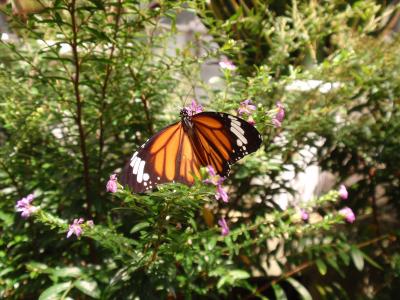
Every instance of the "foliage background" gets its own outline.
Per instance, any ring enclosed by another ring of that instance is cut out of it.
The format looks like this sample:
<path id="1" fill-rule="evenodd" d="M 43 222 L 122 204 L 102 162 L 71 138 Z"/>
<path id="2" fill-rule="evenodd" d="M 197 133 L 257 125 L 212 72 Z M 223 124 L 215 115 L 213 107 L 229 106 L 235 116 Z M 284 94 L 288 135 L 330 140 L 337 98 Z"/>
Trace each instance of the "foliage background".
<path id="1" fill-rule="evenodd" d="M 2 298 L 19 299 L 97 298 L 110 299 L 206 297 L 217 298 L 355 298 L 391 299 L 398 293 L 400 266 L 398 237 L 399 151 L 400 115 L 399 111 L 400 61 L 397 53 L 399 42 L 395 27 L 399 14 L 397 4 L 375 1 L 270 1 L 265 3 L 253 1 L 162 1 L 158 2 L 65 0 L 46 3 L 34 13 L 16 9 L 16 1 L 1 8 L 19 41 L 13 43 L 3 40 L 0 46 L 0 294 Z M 235 165 L 227 184 L 230 201 L 226 206 L 215 201 L 212 188 L 199 183 L 191 189 L 180 185 L 168 185 L 149 195 L 135 195 L 122 191 L 112 195 L 105 193 L 105 185 L 110 174 L 121 168 L 138 146 L 159 129 L 177 119 L 178 107 L 191 97 L 200 99 L 207 109 L 234 113 L 241 101 L 250 97 L 259 107 L 253 118 L 264 139 L 262 149 Z M 314 201 L 295 203 L 283 211 L 273 201 L 277 195 L 297 192 L 282 172 L 289 169 L 300 172 L 306 168 L 302 155 L 302 149 L 316 149 L 317 155 L 308 164 L 317 163 L 335 176 L 333 186 L 317 191 Z M 177 30 L 176 19 L 182 11 L 192 12 L 200 18 L 219 47 L 195 35 L 195 42 L 170 51 Z M 202 63 L 216 64 L 224 54 L 238 66 L 236 71 L 220 74 L 224 85 L 219 89 L 200 78 Z M 42 210 L 33 218 L 24 221 L 15 212 L 15 201 L 33 191 Z M 347 226 L 336 212 L 342 206 L 333 190 L 341 183 L 348 185 L 350 194 L 346 204 L 356 212 L 357 222 Z M 85 228 L 83 239 L 66 239 L 67 224 L 81 216 L 95 221 L 95 229 Z M 279 100 L 284 103 L 287 117 L 282 128 L 274 129 L 266 112 Z M 328 92 L 315 88 L 302 91 L 287 88 L 300 80 L 317 80 L 339 84 Z M 230 224 L 231 234 L 224 238 L 219 235 L 215 219 L 225 215 Z M 313 211 L 309 222 L 301 222 L 296 216 L 299 204 Z M 271 273 L 271 265 L 277 265 L 278 273 Z"/>

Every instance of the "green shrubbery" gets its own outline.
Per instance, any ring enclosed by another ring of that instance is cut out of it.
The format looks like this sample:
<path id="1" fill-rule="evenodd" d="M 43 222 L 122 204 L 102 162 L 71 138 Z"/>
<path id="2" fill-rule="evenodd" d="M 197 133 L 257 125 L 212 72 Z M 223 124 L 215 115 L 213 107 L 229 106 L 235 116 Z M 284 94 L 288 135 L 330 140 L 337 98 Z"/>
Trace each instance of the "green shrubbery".
<path id="1" fill-rule="evenodd" d="M 56 299 L 60 298 L 145 299 L 172 297 L 248 297 L 291 298 L 298 293 L 304 298 L 362 297 L 389 298 L 398 290 L 400 267 L 398 251 L 399 176 L 400 92 L 400 59 L 397 53 L 398 38 L 390 29 L 386 16 L 398 13 L 395 7 L 384 7 L 373 1 L 343 2 L 296 1 L 265 6 L 257 2 L 238 5 L 229 1 L 208 6 L 201 1 L 165 1 L 155 5 L 139 4 L 135 1 L 72 1 L 54 1 L 51 7 L 25 18 L 11 15 L 11 7 L 4 7 L 11 26 L 20 38 L 18 42 L 3 41 L 0 45 L 0 297 L 14 299 Z M 179 108 L 186 104 L 200 86 L 204 91 L 200 101 L 206 109 L 235 114 L 241 102 L 249 98 L 258 108 L 250 115 L 263 137 L 263 144 L 260 150 L 235 164 L 229 178 L 224 184 L 229 196 L 229 204 L 215 200 L 215 187 L 199 181 L 192 187 L 176 184 L 161 185 L 157 191 L 143 195 L 133 194 L 119 187 L 116 193 L 106 193 L 108 177 L 121 168 L 140 145 L 161 128 L 178 119 Z M 302 149 L 312 149 L 318 152 L 311 162 L 334 174 L 333 188 L 322 192 L 308 202 L 302 201 L 283 210 L 272 201 L 280 194 L 297 194 L 289 180 L 280 174 L 289 169 L 299 173 L 305 169 Z M 195 35 L 196 42 L 171 52 L 171 44 L 177 31 L 176 16 L 183 11 L 196 12 L 219 45 L 219 49 Z M 219 62 L 224 54 L 238 67 L 234 70 L 221 69 L 222 90 L 200 78 L 201 64 Z M 280 128 L 271 124 L 279 100 L 284 105 L 286 116 Z M 22 209 L 31 208 L 32 215 L 25 219 L 16 213 L 16 201 L 32 193 L 36 197 L 19 203 Z M 224 216 L 229 226 L 229 235 L 222 235 L 217 221 Z M 302 91 L 292 86 L 318 79 L 317 86 Z M 341 201 L 339 188 L 344 183 L 348 186 L 349 198 Z M 347 213 L 345 206 L 351 207 L 356 215 L 355 223 Z M 81 237 L 65 237 L 70 229 Z M 203 50 L 197 56 L 199 44 Z"/>

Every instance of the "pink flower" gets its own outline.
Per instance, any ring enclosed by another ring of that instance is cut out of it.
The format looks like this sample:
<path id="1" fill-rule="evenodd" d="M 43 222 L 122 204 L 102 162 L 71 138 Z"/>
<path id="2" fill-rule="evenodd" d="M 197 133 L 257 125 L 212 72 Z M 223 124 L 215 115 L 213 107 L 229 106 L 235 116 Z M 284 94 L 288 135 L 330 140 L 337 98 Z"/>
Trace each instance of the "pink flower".
<path id="1" fill-rule="evenodd" d="M 116 192 L 118 188 L 117 181 L 117 176 L 118 175 L 115 174 L 111 175 L 109 181 L 107 182 L 106 189 L 107 192 L 115 193 Z"/>
<path id="2" fill-rule="evenodd" d="M 307 221 L 309 219 L 309 215 L 307 211 L 303 209 L 301 209 L 300 212 L 301 219 L 304 221 Z"/>
<path id="3" fill-rule="evenodd" d="M 33 194 L 29 194 L 29 195 L 25 197 L 18 201 L 15 207 L 17 212 L 21 212 L 21 216 L 24 218 L 28 218 L 29 217 L 39 209 L 39 208 L 32 205 L 31 204 L 35 197 Z"/>
<path id="4" fill-rule="evenodd" d="M 192 116 L 196 114 L 200 113 L 204 110 L 203 109 L 202 105 L 197 103 L 195 100 L 196 99 L 192 99 L 191 105 L 186 107 L 185 108 L 189 115 Z"/>
<path id="5" fill-rule="evenodd" d="M 221 218 L 218 222 L 219 226 L 220 224 L 221 230 L 221 235 L 224 236 L 228 235 L 230 231 L 228 226 L 224 218 Z"/>
<path id="6" fill-rule="evenodd" d="M 339 214 L 343 216 L 347 222 L 352 223 L 354 222 L 356 218 L 354 213 L 351 208 L 347 207 L 343 207 L 339 212 Z"/>
<path id="7" fill-rule="evenodd" d="M 223 69 L 231 70 L 232 71 L 236 69 L 237 68 L 230 60 L 226 59 L 223 60 L 219 62 L 219 66 Z"/>
<path id="8" fill-rule="evenodd" d="M 206 168 L 209 175 L 209 178 L 204 180 L 203 182 L 205 183 L 212 184 L 216 186 L 220 185 L 225 179 L 226 178 L 219 176 L 211 165 L 207 166 Z"/>
<path id="9" fill-rule="evenodd" d="M 226 192 L 223 188 L 222 185 L 217 185 L 217 191 L 215 195 L 216 200 L 222 199 L 223 202 L 227 203 L 228 201 L 228 196 Z"/>
<path id="10" fill-rule="evenodd" d="M 249 99 L 247 99 L 241 102 L 239 107 L 238 110 L 237 109 L 239 115 L 248 114 L 248 115 L 252 114 L 252 111 L 256 110 L 256 106 L 251 103 L 253 102 Z"/>
<path id="11" fill-rule="evenodd" d="M 255 121 L 252 116 L 249 116 L 248 120 L 247 121 L 250 125 L 254 126 L 256 122 Z"/>
<path id="12" fill-rule="evenodd" d="M 276 105 L 277 109 L 277 112 L 275 116 L 273 117 L 272 122 L 273 125 L 278 128 L 279 127 L 281 127 L 282 122 L 285 116 L 285 111 L 284 107 L 280 101 L 278 101 Z"/>
<path id="13" fill-rule="evenodd" d="M 342 184 L 342 186 L 341 184 L 338 193 L 339 191 L 339 195 L 341 199 L 346 200 L 348 197 L 348 192 L 345 186 L 345 185 Z"/>
<path id="14" fill-rule="evenodd" d="M 211 166 L 210 165 L 206 167 L 209 174 L 209 178 L 202 181 L 205 183 L 212 184 L 216 186 L 216 192 L 215 197 L 217 200 L 222 199 L 222 201 L 227 202 L 228 202 L 228 196 L 224 189 L 223 190 L 222 184 L 226 177 L 222 177 L 216 173 L 215 169 Z"/>
<path id="15" fill-rule="evenodd" d="M 83 232 L 81 225 L 84 221 L 83 217 L 78 219 L 74 219 L 73 223 L 69 226 L 69 229 L 67 234 L 67 238 L 68 238 L 73 234 L 75 234 L 78 238 Z"/>

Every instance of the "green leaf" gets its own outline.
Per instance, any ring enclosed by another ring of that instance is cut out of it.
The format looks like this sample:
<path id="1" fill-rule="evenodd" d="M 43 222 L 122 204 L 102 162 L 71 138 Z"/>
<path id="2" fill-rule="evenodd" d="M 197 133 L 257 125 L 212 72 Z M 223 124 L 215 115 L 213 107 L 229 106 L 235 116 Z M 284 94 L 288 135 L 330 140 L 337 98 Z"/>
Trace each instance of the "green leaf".
<path id="1" fill-rule="evenodd" d="M 378 269 L 383 270 L 383 268 L 374 260 L 369 256 L 363 252 L 362 253 L 362 254 L 365 260 L 370 264 Z"/>
<path id="2" fill-rule="evenodd" d="M 56 269 L 52 272 L 54 276 L 59 277 L 78 277 L 82 275 L 82 271 L 80 268 L 76 267 L 66 267 L 64 268 L 60 268 Z"/>
<path id="3" fill-rule="evenodd" d="M 51 272 L 51 268 L 50 268 L 45 264 L 33 261 L 26 264 L 26 268 L 30 271 L 34 271 L 40 273 L 47 273 Z"/>
<path id="4" fill-rule="evenodd" d="M 143 222 L 136 224 L 130 231 L 131 234 L 141 230 L 149 226 L 151 224 L 148 222 Z"/>
<path id="5" fill-rule="evenodd" d="M 100 298 L 100 294 L 101 294 L 96 281 L 80 280 L 79 280 L 74 283 L 75 284 L 73 285 L 85 294 L 91 297 L 96 299 Z"/>
<path id="6" fill-rule="evenodd" d="M 241 270 L 231 270 L 230 272 L 229 270 L 229 275 L 235 280 L 246 279 L 250 277 L 249 273 L 245 271 Z"/>
<path id="7" fill-rule="evenodd" d="M 352 247 L 351 250 L 351 256 L 354 264 L 356 268 L 360 271 L 362 271 L 364 267 L 364 258 L 363 254 L 358 248 Z"/>
<path id="8" fill-rule="evenodd" d="M 278 284 L 274 284 L 273 286 L 272 284 L 273 291 L 274 289 L 275 298 L 278 300 L 286 300 L 287 298 L 285 293 L 281 286 Z"/>
<path id="9" fill-rule="evenodd" d="M 298 292 L 303 300 L 312 300 L 312 296 L 311 295 L 308 291 L 301 283 L 296 280 L 292 278 L 287 278 L 286 281 L 292 285 L 294 289 Z"/>
<path id="10" fill-rule="evenodd" d="M 316 261 L 316 265 L 321 275 L 325 275 L 327 272 L 327 265 L 322 261 L 324 260 L 318 259 Z"/>
<path id="11" fill-rule="evenodd" d="M 55 284 L 51 286 L 42 292 L 43 293 L 39 296 L 39 300 L 55 300 L 59 298 L 57 296 L 61 293 L 71 288 L 71 286 L 72 284 L 70 280 L 69 282 L 67 282 Z"/>
<path id="12" fill-rule="evenodd" d="M 341 269 L 340 268 L 337 262 L 336 257 L 337 256 L 331 257 L 333 256 L 328 256 L 326 259 L 329 265 L 333 267 L 344 279 L 345 275 Z"/>

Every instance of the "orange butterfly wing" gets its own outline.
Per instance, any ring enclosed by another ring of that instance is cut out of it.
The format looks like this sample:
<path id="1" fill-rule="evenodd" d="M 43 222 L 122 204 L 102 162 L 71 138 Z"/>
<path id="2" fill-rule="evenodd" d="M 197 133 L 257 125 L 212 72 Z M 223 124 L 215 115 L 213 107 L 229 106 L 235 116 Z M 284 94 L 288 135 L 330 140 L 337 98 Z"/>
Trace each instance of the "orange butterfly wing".
<path id="1" fill-rule="evenodd" d="M 188 135 L 183 129 L 182 123 L 178 122 L 163 129 L 146 142 L 138 151 L 134 153 L 130 161 L 126 166 L 121 180 L 123 184 L 127 185 L 134 191 L 140 193 L 153 188 L 158 184 L 177 181 L 189 185 L 194 184 L 194 176 L 200 176 L 199 170 L 200 164 L 194 152 Z"/>
<path id="2" fill-rule="evenodd" d="M 228 176 L 231 164 L 248 154 L 257 150 L 261 144 L 261 136 L 255 128 L 244 120 L 228 114 L 212 112 L 203 112 L 190 117 L 190 127 L 185 132 L 184 124 L 180 122 L 171 125 L 158 132 L 135 152 L 125 168 L 121 180 L 124 185 L 128 185 L 134 192 L 144 192 L 153 188 L 158 184 L 169 182 L 179 182 L 189 185 L 193 185 L 195 176 L 200 177 L 199 167 L 211 165 L 220 176 Z"/>
<path id="3" fill-rule="evenodd" d="M 224 176 L 228 175 L 232 164 L 246 155 L 256 151 L 260 146 L 262 141 L 261 136 L 254 126 L 242 119 L 229 114 L 214 112 L 203 112 L 193 116 L 192 121 L 194 125 L 194 135 L 193 139 L 198 142 L 203 152 L 207 154 L 206 159 L 201 161 L 203 166 L 211 165 L 219 175 Z"/>

